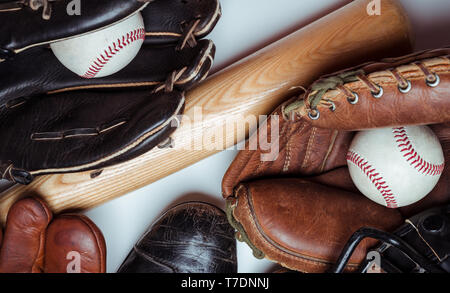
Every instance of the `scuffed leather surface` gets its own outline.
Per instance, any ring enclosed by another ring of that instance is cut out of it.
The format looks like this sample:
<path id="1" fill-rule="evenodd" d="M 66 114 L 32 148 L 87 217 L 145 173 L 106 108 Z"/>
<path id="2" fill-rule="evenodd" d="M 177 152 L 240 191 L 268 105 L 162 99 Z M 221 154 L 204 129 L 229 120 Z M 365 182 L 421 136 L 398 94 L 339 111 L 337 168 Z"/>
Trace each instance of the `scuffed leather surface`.
<path id="1" fill-rule="evenodd" d="M 225 175 L 223 182 L 224 197 L 227 197 L 227 191 L 241 203 L 242 193 L 239 182 L 246 186 L 252 186 L 257 183 L 264 186 L 257 193 L 257 204 L 261 205 L 260 213 L 251 213 L 244 207 L 239 204 L 234 212 L 234 217 L 244 228 L 252 243 L 270 259 L 280 263 L 288 268 L 306 272 L 325 272 L 329 268 L 329 264 L 336 260 L 349 237 L 362 226 L 374 226 L 390 232 L 401 224 L 401 220 L 423 209 L 450 201 L 449 167 L 447 162 L 450 158 L 449 132 L 450 128 L 447 123 L 430 126 L 438 136 L 444 149 L 446 165 L 443 175 L 434 190 L 426 197 L 416 204 L 395 210 L 396 217 L 383 217 L 388 221 L 377 227 L 377 222 L 367 218 L 367 212 L 360 212 L 368 207 L 372 210 L 377 209 L 386 214 L 393 213 L 393 210 L 374 204 L 358 192 L 351 180 L 345 159 L 346 152 L 354 134 L 354 132 L 338 131 L 315 128 L 305 121 L 298 121 L 291 123 L 285 121 L 288 125 L 284 131 L 295 130 L 288 135 L 280 137 L 280 156 L 273 162 L 260 162 L 261 151 L 241 151 Z M 375 243 L 371 242 L 372 245 L 360 245 L 356 253 L 357 257 L 347 269 L 354 269 L 363 259 L 367 251 Z M 284 178 L 302 178 L 306 181 L 301 189 L 299 183 L 291 184 L 299 189 L 290 191 L 287 184 L 275 184 L 275 180 L 301 180 Z M 253 222 L 264 222 L 268 223 L 263 230 L 255 228 Z M 351 212 L 345 211 L 345 207 L 354 206 L 358 201 L 358 209 Z M 260 241 L 265 235 L 277 235 L 271 241 Z M 329 235 L 317 229 L 318 225 L 325 229 L 330 226 Z M 343 227 L 348 227 L 349 221 L 353 223 L 351 231 L 342 231 Z M 296 256 L 285 252 L 285 248 L 288 244 Z M 304 209 L 311 212 L 307 214 L 296 212 Z M 327 211 L 329 218 L 322 215 L 323 210 Z M 324 206 L 317 206 L 316 202 L 322 202 Z M 294 212 L 290 207 L 298 205 Z M 334 193 L 336 198 L 330 199 Z M 280 225 L 274 225 L 277 220 Z M 330 208 L 335 214 L 329 212 Z"/>
<path id="2" fill-rule="evenodd" d="M 46 272 L 59 273 L 66 273 L 68 264 L 71 260 L 67 260 L 67 254 L 72 251 L 80 253 L 81 259 L 80 266 L 81 272 L 98 273 L 104 273 L 106 265 L 106 245 L 101 231 L 85 216 L 70 214 L 57 216 L 53 219 L 52 213 L 45 202 L 37 198 L 25 198 L 15 203 L 11 208 L 8 214 L 5 231 L 0 250 L 0 273 L 42 273 Z"/>
<path id="3" fill-rule="evenodd" d="M 329 263 L 333 261 L 347 240 L 342 238 L 332 243 L 326 242 L 330 239 L 323 231 L 314 233 L 319 225 L 325 227 L 332 225 L 339 236 L 345 226 L 352 221 L 354 229 L 348 236 L 363 226 L 369 226 L 373 223 L 362 212 L 346 213 L 342 208 L 365 199 L 357 190 L 351 180 L 347 169 L 346 154 L 356 130 L 360 129 L 413 124 L 428 124 L 437 135 L 443 147 L 446 161 L 446 166 L 438 184 L 430 194 L 418 203 L 395 211 L 400 219 L 405 219 L 425 209 L 450 202 L 449 162 L 450 158 L 450 117 L 446 113 L 450 109 L 446 71 L 447 65 L 438 65 L 441 78 L 441 87 L 433 88 L 426 86 L 423 74 L 415 90 L 402 99 L 415 106 L 413 113 L 410 107 L 404 107 L 397 93 L 390 96 L 388 87 L 383 97 L 375 102 L 369 91 L 367 96 L 360 94 L 360 99 L 372 99 L 353 116 L 348 109 L 353 105 L 346 105 L 342 111 L 333 112 L 328 109 L 321 110 L 321 118 L 313 122 L 302 111 L 286 118 L 283 114 L 283 109 L 298 98 L 294 98 L 282 105 L 272 113 L 279 116 L 279 154 L 273 161 L 261 162 L 261 154 L 270 153 L 259 149 L 255 151 L 244 150 L 239 153 L 224 176 L 222 184 L 224 198 L 234 198 L 239 203 L 233 212 L 234 217 L 242 226 L 252 244 L 269 258 L 290 268 L 302 271 L 327 271 L 324 267 L 320 268 L 303 259 L 313 257 Z M 271 190 L 277 188 L 277 192 L 265 193 L 263 188 L 259 191 L 255 205 L 260 207 L 257 212 L 251 213 L 241 202 L 241 198 L 247 197 L 239 186 L 244 185 L 250 190 L 255 183 L 265 180 L 271 183 L 264 189 Z M 355 196 L 346 200 L 329 200 L 325 206 L 338 212 L 332 217 L 317 217 L 324 208 L 316 208 L 315 203 L 325 199 L 333 194 L 343 194 L 338 197 L 344 198 L 347 191 Z M 275 197 L 287 192 L 287 186 L 276 186 L 274 182 L 278 178 L 284 178 L 279 180 L 307 180 L 300 189 L 281 200 Z M 257 134 L 251 136 L 247 145 L 254 145 L 260 135 L 262 142 L 270 135 L 273 117 L 268 117 L 268 130 L 259 129 Z M 291 204 L 300 204 L 302 210 L 310 210 L 312 212 L 297 214 L 289 209 Z M 383 230 L 392 232 L 398 222 L 397 220 L 389 220 Z M 362 256 L 367 252 L 368 245 L 358 248 L 357 255 Z M 286 247 L 295 252 L 297 256 L 285 253 Z M 257 229 L 252 223 L 267 223 Z M 387 208 L 377 207 L 387 213 L 392 213 Z M 436 103 L 429 103 L 428 99 L 436 99 Z M 305 215 L 303 222 L 299 221 L 301 214 Z M 354 259 L 355 266 L 362 259 Z M 262 240 L 269 236 L 272 242 Z M 333 252 L 325 257 L 324 251 Z M 310 199 L 300 203 L 303 197 Z M 320 248 L 310 244 L 315 242 Z M 433 106 L 436 111 L 429 111 Z M 422 123 L 417 119 L 422 116 Z M 311 195 L 306 197 L 306 190 Z M 358 127 L 360 121 L 363 127 Z"/>
<path id="4" fill-rule="evenodd" d="M 53 41 L 82 34 L 108 26 L 125 18 L 145 7 L 149 3 L 141 2 L 134 0 L 87 0 L 81 1 L 81 16 L 71 16 L 67 14 L 66 10 L 70 0 L 52 2 L 53 11 L 50 20 L 42 20 L 42 7 L 39 11 L 35 11 L 28 7 L 15 11 L 8 11 L 0 12 L 0 25 L 1 29 L 0 38 L 0 49 L 5 49 L 13 52 L 29 46 L 34 46 L 38 44 L 46 44 Z"/>
<path id="5" fill-rule="evenodd" d="M 44 273 L 58 273 L 67 271 L 67 261 L 61 261 L 66 259 L 70 252 L 76 252 L 80 254 L 80 273 L 93 273 L 106 271 L 106 245 L 102 234 L 98 227 L 88 218 L 82 215 L 70 214 L 65 214 L 56 218 L 49 226 L 46 232 L 46 253 L 44 258 L 45 262 Z"/>
<path id="6" fill-rule="evenodd" d="M 255 151 L 246 149 L 238 153 L 237 157 L 232 163 L 224 177 L 222 183 L 222 188 L 224 197 L 232 196 L 233 190 L 239 183 L 259 178 L 286 177 L 295 176 L 304 177 L 317 175 L 341 167 L 346 166 L 346 152 L 355 133 L 314 127 L 304 119 L 294 121 L 283 118 L 282 109 L 281 105 L 268 119 L 267 125 L 268 125 L 267 131 L 258 130 L 257 134 L 251 136 L 247 145 L 251 145 L 255 142 L 267 140 L 267 136 L 271 134 L 272 121 L 274 117 L 278 117 L 279 123 L 279 153 L 275 160 L 265 162 L 261 161 L 261 154 L 269 153 L 260 149 Z"/>
<path id="7" fill-rule="evenodd" d="M 0 272 L 5 273 L 32 273 L 41 272 L 44 266 L 45 238 L 45 232 L 52 218 L 52 213 L 42 201 L 33 199 L 25 199 L 18 202 L 12 206 L 8 214 L 4 238 L 1 244 L 0 255 Z"/>
<path id="8" fill-rule="evenodd" d="M 331 264 L 336 261 L 348 238 L 364 223 L 369 226 L 385 230 L 393 230 L 402 223 L 402 217 L 398 211 L 385 208 L 354 192 L 350 192 L 300 179 L 280 178 L 282 179 L 268 179 L 252 181 L 238 186 L 236 193 L 237 206 L 234 212 L 234 218 L 244 226 L 252 243 L 258 247 L 262 247 L 267 258 L 281 263 L 288 268 L 311 273 L 324 272 L 329 269 Z M 377 242 L 368 240 L 362 243 L 350 262 L 349 269 L 355 269 L 365 257 L 365 251 Z"/>
<path id="9" fill-rule="evenodd" d="M 172 43 L 179 42 L 189 25 L 197 20 L 201 20 L 194 32 L 195 37 L 199 39 L 203 38 L 211 32 L 221 17 L 221 10 L 219 0 L 155 0 L 141 12 L 144 19 L 147 35 L 145 42 L 151 44 Z"/>
<path id="10" fill-rule="evenodd" d="M 8 165 L 17 170 L 24 170 L 34 176 L 53 173 L 62 173 L 89 170 L 110 166 L 136 157 L 148 151 L 163 141 L 172 132 L 176 129 L 177 124 L 171 125 L 172 119 L 183 111 L 184 99 L 183 93 L 176 91 L 167 93 L 163 91 L 152 95 L 148 90 L 139 90 L 126 88 L 122 90 L 109 91 L 105 90 L 89 91 L 76 91 L 36 97 L 12 109 L 4 109 L 0 113 L 0 132 L 4 140 L 10 142 L 0 145 L 0 160 L 4 169 Z M 40 133 L 63 133 L 69 137 L 42 140 L 35 137 Z M 23 183 L 29 183 L 21 181 L 23 174 L 18 174 L 13 178 L 9 178 L 7 173 L 5 178 Z M 99 132 L 96 135 L 80 135 L 86 130 Z"/>
<path id="11" fill-rule="evenodd" d="M 152 225 L 135 246 L 119 269 L 118 273 L 237 273 L 236 243 L 234 237 L 234 231 L 229 224 L 223 211 L 214 206 L 198 202 L 192 202 L 179 205 L 167 211 L 157 222 Z"/>
<path id="12" fill-rule="evenodd" d="M 22 98 L 33 98 L 37 95 L 50 92 L 70 91 L 79 89 L 116 88 L 147 88 L 149 91 L 166 82 L 167 78 L 174 72 L 178 72 L 185 68 L 187 69 L 175 84 L 175 88 L 179 90 L 185 90 L 202 79 L 209 73 L 215 53 L 215 46 L 210 40 L 202 40 L 193 48 L 187 47 L 180 51 L 176 50 L 173 45 L 152 46 L 144 45 L 134 60 L 126 67 L 114 75 L 102 78 L 86 79 L 75 75 L 58 61 L 50 49 L 42 47 L 33 48 L 11 59 L 0 63 L 0 78 L 1 82 L 0 93 L 0 108 L 5 105 L 19 103 Z"/>
<path id="13" fill-rule="evenodd" d="M 148 28 L 154 27 L 152 21 L 156 21 L 161 29 L 165 27 L 171 37 L 160 39 L 156 42 L 146 42 L 134 60 L 120 72 L 104 78 L 86 79 L 77 76 L 61 65 L 47 46 L 36 46 L 0 63 L 0 130 L 11 143 L 0 150 L 0 178 L 24 184 L 30 183 L 36 175 L 82 171 L 106 167 L 132 159 L 146 152 L 167 139 L 177 126 L 173 121 L 175 115 L 182 114 L 184 107 L 184 91 L 206 78 L 213 63 L 216 48 L 211 40 L 199 40 L 212 30 L 220 17 L 220 6 L 217 0 L 203 1 L 172 1 L 155 1 L 156 6 L 142 11 Z M 70 29 L 90 31 L 96 25 L 107 25 L 113 15 L 129 16 L 132 6 L 135 12 L 147 4 L 133 0 L 116 0 L 100 5 L 100 1 L 82 2 L 82 9 L 94 8 L 97 18 L 92 14 L 83 14 L 83 26 L 78 27 L 69 21 Z M 1 17 L 34 15 L 40 18 L 30 18 L 28 25 L 43 22 L 41 13 L 26 7 L 16 12 L 0 12 Z M 124 126 L 90 137 L 77 135 L 86 128 L 92 131 L 105 129 L 117 120 L 127 120 Z M 35 133 L 61 133 L 70 134 L 70 139 L 38 140 L 30 139 Z M 69 1 L 54 2 L 53 13 L 48 23 L 61 20 L 61 5 Z M 74 37 L 75 31 L 66 32 L 65 24 L 43 37 L 48 39 L 50 34 L 64 33 Z M 191 37 L 187 30 L 192 19 L 199 22 Z M 183 47 L 179 44 L 183 39 L 189 40 Z M 11 31 L 12 38 L 18 32 Z M 99 6 L 109 9 L 100 11 Z M 0 49 L 2 43 L 0 33 Z M 40 34 L 39 30 L 32 33 Z M 84 22 L 91 22 L 90 26 Z"/>
<path id="14" fill-rule="evenodd" d="M 355 130 L 368 129 L 376 127 L 393 127 L 405 125 L 434 124 L 450 120 L 450 101 L 449 97 L 450 81 L 450 49 L 431 50 L 423 53 L 396 59 L 391 59 L 390 62 L 372 63 L 354 69 L 361 69 L 370 80 L 383 88 L 384 94 L 380 99 L 374 98 L 369 88 L 361 81 L 344 84 L 348 89 L 358 94 L 360 100 L 356 105 L 352 105 L 347 101 L 347 97 L 342 91 L 330 90 L 324 96 L 323 101 L 332 101 L 336 107 L 336 111 L 330 111 L 324 104 L 319 104 L 317 108 L 322 115 L 319 119 L 309 121 L 315 126 L 325 128 L 332 128 L 346 130 Z M 440 79 L 440 83 L 436 88 L 429 87 L 426 83 L 426 76 L 414 62 L 422 62 L 432 73 L 436 73 Z M 411 82 L 412 86 L 411 91 L 407 93 L 401 93 L 398 88 L 399 84 L 390 71 L 394 68 L 398 70 L 403 78 Z M 423 59 L 431 56 L 435 57 L 430 59 Z M 417 59 L 412 60 L 413 56 Z"/>

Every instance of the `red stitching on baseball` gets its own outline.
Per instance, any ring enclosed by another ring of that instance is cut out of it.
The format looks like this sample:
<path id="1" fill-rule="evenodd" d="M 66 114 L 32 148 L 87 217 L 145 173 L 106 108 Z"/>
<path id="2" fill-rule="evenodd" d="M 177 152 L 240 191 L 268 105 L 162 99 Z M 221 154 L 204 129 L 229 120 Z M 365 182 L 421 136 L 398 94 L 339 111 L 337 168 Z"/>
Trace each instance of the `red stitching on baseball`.
<path id="1" fill-rule="evenodd" d="M 419 172 L 423 174 L 432 176 L 441 175 L 443 172 L 445 165 L 444 163 L 438 165 L 428 162 L 421 157 L 414 148 L 410 140 L 404 127 L 393 128 L 393 133 L 400 151 L 406 159 L 407 162 Z"/>
<path id="2" fill-rule="evenodd" d="M 387 207 L 392 208 L 397 208 L 398 206 L 395 196 L 392 191 L 389 187 L 386 182 L 380 174 L 380 173 L 376 172 L 376 169 L 370 165 L 368 161 L 361 157 L 360 155 L 353 151 L 349 151 L 347 155 L 347 161 L 351 162 L 362 170 L 362 171 L 371 181 L 383 197 L 386 203 Z"/>
<path id="3" fill-rule="evenodd" d="M 104 50 L 104 53 L 101 53 L 99 57 L 95 60 L 93 62 L 90 66 L 86 72 L 82 77 L 85 78 L 94 78 L 113 57 L 122 49 L 134 42 L 140 40 L 144 40 L 146 32 L 144 28 L 140 28 L 132 31 L 128 33 L 121 38 L 117 39 L 117 41 L 112 43 L 108 48 Z"/>

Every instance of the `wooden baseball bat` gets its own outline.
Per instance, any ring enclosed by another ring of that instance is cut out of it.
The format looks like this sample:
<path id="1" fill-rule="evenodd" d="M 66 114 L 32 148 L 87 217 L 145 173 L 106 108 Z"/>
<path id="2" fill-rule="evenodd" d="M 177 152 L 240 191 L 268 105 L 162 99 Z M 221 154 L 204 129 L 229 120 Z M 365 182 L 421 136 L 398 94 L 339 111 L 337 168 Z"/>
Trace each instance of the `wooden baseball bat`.
<path id="1" fill-rule="evenodd" d="M 20 197 L 34 195 L 42 197 L 56 213 L 66 210 L 84 210 L 98 205 L 156 181 L 220 151 L 216 144 L 221 145 L 223 150 L 246 138 L 248 130 L 226 133 L 220 138 L 206 140 L 204 134 L 234 126 L 226 119 L 235 114 L 240 114 L 244 117 L 270 114 L 272 110 L 284 100 L 292 95 L 292 87 L 299 86 L 306 87 L 321 75 L 381 57 L 396 56 L 410 52 L 412 45 L 411 29 L 407 15 L 397 0 L 381 0 L 381 15 L 370 16 L 367 11 L 371 0 L 357 0 L 271 45 L 209 78 L 186 95 L 186 110 L 180 127 L 173 136 L 175 149 L 155 149 L 136 159 L 107 169 L 73 174 L 54 175 L 38 177 L 28 186 L 16 185 L 4 192 L 0 200 L 0 211 L 4 221 L 10 206 Z M 202 109 L 203 121 L 188 123 L 195 120 L 198 110 Z"/>

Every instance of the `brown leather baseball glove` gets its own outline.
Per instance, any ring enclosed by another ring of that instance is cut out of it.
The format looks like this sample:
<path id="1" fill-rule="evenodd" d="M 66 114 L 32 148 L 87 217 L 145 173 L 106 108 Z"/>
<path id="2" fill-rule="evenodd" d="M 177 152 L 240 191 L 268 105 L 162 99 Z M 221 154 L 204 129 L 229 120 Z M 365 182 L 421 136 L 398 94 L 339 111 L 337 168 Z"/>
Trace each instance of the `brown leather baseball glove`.
<path id="1" fill-rule="evenodd" d="M 405 218 L 429 207 L 449 202 L 450 198 L 450 177 L 448 163 L 450 156 L 450 48 L 445 48 L 364 65 L 323 77 L 312 85 L 304 94 L 283 104 L 269 117 L 266 127 L 262 127 L 247 141 L 247 146 L 258 145 L 258 150 L 245 150 L 240 152 L 223 178 L 223 195 L 227 200 L 229 221 L 238 230 L 237 237 L 251 246 L 256 257 L 271 259 L 291 269 L 307 272 L 325 272 L 336 261 L 346 242 L 355 231 L 362 227 L 371 227 L 390 232 L 400 225 Z M 389 209 L 374 203 L 362 195 L 352 183 L 348 170 L 346 155 L 356 130 L 383 127 L 400 127 L 406 125 L 429 125 L 439 138 L 444 150 L 447 165 L 436 188 L 424 199 L 418 203 L 401 209 Z M 347 270 L 355 270 L 364 259 L 368 249 L 377 243 L 366 239 L 358 248 L 347 266 Z M 272 148 L 279 148 L 278 154 L 272 155 L 262 143 L 270 138 L 274 126 L 279 130 L 279 140 L 270 142 Z M 263 154 L 265 161 L 261 160 Z"/>
<path id="2" fill-rule="evenodd" d="M 65 214 L 54 217 L 48 206 L 42 200 L 35 198 L 27 198 L 18 201 L 10 208 L 3 237 L 0 228 L 0 273 L 104 273 L 106 269 L 106 245 L 102 233 L 94 223 L 85 216 L 74 214 Z"/>

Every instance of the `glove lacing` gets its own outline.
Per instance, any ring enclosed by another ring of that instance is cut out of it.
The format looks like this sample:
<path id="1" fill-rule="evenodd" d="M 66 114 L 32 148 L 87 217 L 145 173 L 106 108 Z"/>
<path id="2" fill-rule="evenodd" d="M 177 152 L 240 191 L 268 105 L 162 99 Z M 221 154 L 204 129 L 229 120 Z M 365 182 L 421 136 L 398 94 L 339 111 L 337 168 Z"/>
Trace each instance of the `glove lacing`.
<path id="1" fill-rule="evenodd" d="M 365 73 L 362 71 L 351 71 L 349 72 L 345 72 L 341 74 L 322 79 L 314 83 L 308 91 L 306 91 L 304 99 L 299 99 L 287 106 L 283 110 L 283 114 L 287 117 L 300 108 L 304 106 L 306 109 L 310 117 L 316 117 L 320 114 L 317 109 L 317 105 L 322 102 L 323 97 L 328 91 L 333 89 L 340 88 L 346 83 L 358 81 L 358 76 Z M 335 108 L 334 104 L 329 100 L 329 105 L 330 109 Z M 353 93 L 347 93 L 355 99 L 357 98 Z"/>
<path id="2" fill-rule="evenodd" d="M 3 4 L 0 4 L 0 12 L 3 11 L 7 11 L 18 10 L 22 9 L 26 6 L 31 8 L 32 10 L 36 11 L 40 9 L 41 7 L 43 8 L 42 17 L 44 20 L 49 20 L 51 16 L 52 12 L 52 6 L 51 2 L 61 1 L 59 0 L 18 0 L 16 1 L 12 1 L 9 3 L 7 2 Z"/>
<path id="3" fill-rule="evenodd" d="M 195 47 L 197 45 L 197 41 L 195 36 L 195 32 L 201 20 L 197 19 L 193 21 L 185 28 L 180 42 L 176 48 L 176 50 L 180 51 L 184 49 L 187 45 L 191 47 Z M 184 66 L 182 69 L 173 71 L 168 77 L 164 83 L 154 89 L 151 93 L 156 93 L 162 91 L 169 92 L 173 91 L 174 86 L 181 78 L 188 68 Z"/>
<path id="4" fill-rule="evenodd" d="M 200 19 L 196 19 L 189 25 L 184 29 L 182 37 L 180 42 L 176 49 L 179 50 L 183 50 L 188 44 L 191 48 L 197 45 L 197 41 L 195 36 L 195 32 L 201 20 Z"/>
<path id="5" fill-rule="evenodd" d="M 353 105 L 357 104 L 359 100 L 358 94 L 352 91 L 344 85 L 353 82 L 361 81 L 370 90 L 373 97 L 377 99 L 381 98 L 384 93 L 383 88 L 379 85 L 370 80 L 363 70 L 352 71 L 344 72 L 335 76 L 324 78 L 314 83 L 309 90 L 305 92 L 304 98 L 301 97 L 292 103 L 283 108 L 283 115 L 288 118 L 295 114 L 299 115 L 298 110 L 303 108 L 307 111 L 309 119 L 314 120 L 319 119 L 320 113 L 317 107 L 320 104 L 329 107 L 332 112 L 336 111 L 336 106 L 334 102 L 330 100 L 324 99 L 324 95 L 330 90 L 338 89 L 346 95 L 349 103 Z M 424 75 L 426 85 L 433 88 L 438 86 L 440 82 L 440 78 L 438 74 L 431 72 L 422 61 L 417 61 L 411 64 L 415 64 Z M 404 78 L 397 68 L 393 68 L 388 70 L 397 82 L 399 91 L 405 94 L 411 91 L 412 86 L 411 82 Z M 448 60 L 448 56 L 441 56 L 441 58 Z"/>
<path id="6" fill-rule="evenodd" d="M 175 84 L 179 81 L 188 68 L 187 67 L 183 67 L 181 70 L 177 71 L 173 71 L 168 77 L 164 84 L 161 85 L 155 88 L 152 92 L 152 93 L 156 93 L 161 91 L 163 90 L 166 92 L 172 92 Z"/>
<path id="7" fill-rule="evenodd" d="M 13 169 L 13 164 L 8 164 L 4 166 L 2 166 L 2 175 L 0 179 L 7 180 L 14 182 L 15 182 L 14 178 L 11 173 L 12 167 Z"/>

